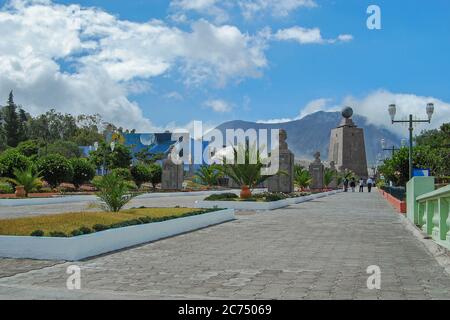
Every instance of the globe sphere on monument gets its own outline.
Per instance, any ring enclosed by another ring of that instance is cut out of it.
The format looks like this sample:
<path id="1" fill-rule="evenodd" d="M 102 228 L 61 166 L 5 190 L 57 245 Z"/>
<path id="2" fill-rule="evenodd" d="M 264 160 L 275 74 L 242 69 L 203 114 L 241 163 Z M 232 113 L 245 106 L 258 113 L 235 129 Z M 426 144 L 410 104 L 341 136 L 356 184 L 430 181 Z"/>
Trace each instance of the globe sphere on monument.
<path id="1" fill-rule="evenodd" d="M 351 118 L 353 115 L 353 109 L 351 107 L 347 106 L 342 109 L 342 116 L 347 119 Z"/>

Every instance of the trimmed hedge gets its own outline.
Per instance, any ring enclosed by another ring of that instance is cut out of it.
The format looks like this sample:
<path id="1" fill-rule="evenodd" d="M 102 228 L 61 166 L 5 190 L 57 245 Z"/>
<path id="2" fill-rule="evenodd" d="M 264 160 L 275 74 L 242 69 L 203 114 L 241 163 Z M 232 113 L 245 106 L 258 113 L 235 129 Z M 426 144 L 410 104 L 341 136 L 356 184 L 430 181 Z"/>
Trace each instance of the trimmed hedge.
<path id="1" fill-rule="evenodd" d="M 16 169 L 20 170 L 24 170 L 29 167 L 31 163 L 28 158 L 21 153 L 15 149 L 9 149 L 5 151 L 0 155 L 0 176 L 5 177 L 14 178 L 14 170 Z"/>

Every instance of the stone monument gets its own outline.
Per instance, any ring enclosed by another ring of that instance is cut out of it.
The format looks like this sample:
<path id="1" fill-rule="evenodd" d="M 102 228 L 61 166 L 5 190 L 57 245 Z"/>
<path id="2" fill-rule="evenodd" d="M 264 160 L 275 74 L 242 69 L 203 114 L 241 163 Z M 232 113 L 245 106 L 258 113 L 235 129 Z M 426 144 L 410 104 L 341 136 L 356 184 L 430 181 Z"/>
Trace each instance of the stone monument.
<path id="1" fill-rule="evenodd" d="M 312 180 L 310 188 L 314 190 L 315 189 L 323 189 L 324 187 L 324 170 L 325 168 L 320 158 L 320 152 L 316 152 L 314 155 L 315 160 L 310 164 L 309 168 L 309 172 L 312 178 Z"/>
<path id="2" fill-rule="evenodd" d="M 283 171 L 288 174 L 281 174 L 273 176 L 268 179 L 268 192 L 275 192 L 290 193 L 294 192 L 294 155 L 289 149 L 286 141 L 287 137 L 287 134 L 285 130 L 280 130 L 279 137 L 279 170 Z"/>
<path id="3" fill-rule="evenodd" d="M 365 179 L 368 177 L 368 170 L 364 136 L 364 132 L 362 128 L 358 128 L 354 123 L 352 119 L 353 113 L 353 109 L 350 107 L 345 107 L 342 111 L 343 118 L 341 124 L 336 128 L 331 131 L 329 150 L 329 162 L 333 161 L 339 171 L 350 170 L 354 172 L 358 176 Z"/>
<path id="4" fill-rule="evenodd" d="M 163 161 L 162 170 L 162 183 L 161 185 L 163 190 L 182 190 L 183 186 L 184 176 L 184 167 L 183 163 L 179 164 L 175 164 L 172 160 L 171 153 L 170 151 L 167 159 Z"/>

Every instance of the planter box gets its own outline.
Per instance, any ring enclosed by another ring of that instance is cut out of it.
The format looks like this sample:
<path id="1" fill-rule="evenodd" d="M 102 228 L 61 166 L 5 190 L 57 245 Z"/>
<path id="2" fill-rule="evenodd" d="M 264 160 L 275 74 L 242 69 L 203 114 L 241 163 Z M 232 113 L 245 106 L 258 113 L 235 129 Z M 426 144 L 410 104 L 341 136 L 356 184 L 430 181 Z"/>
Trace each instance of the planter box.
<path id="1" fill-rule="evenodd" d="M 278 201 L 268 202 L 261 202 L 239 201 L 196 201 L 195 207 L 200 208 L 225 208 L 237 210 L 250 211 L 258 211 L 273 210 L 313 200 L 331 195 L 342 192 L 341 190 L 336 190 L 327 192 L 314 194 L 307 196 L 294 198 L 290 198 Z"/>
<path id="2" fill-rule="evenodd" d="M 0 236 L 0 257 L 9 258 L 25 258 L 47 260 L 60 260 L 75 261 L 133 246 L 169 237 L 225 222 L 230 221 L 235 219 L 234 211 L 229 209 L 198 215 L 175 219 L 162 222 L 146 224 L 108 230 L 92 234 L 69 238 L 59 238 L 20 236 Z"/>
<path id="3" fill-rule="evenodd" d="M 402 201 L 394 197 L 388 193 L 380 189 L 379 190 L 381 194 L 395 209 L 398 213 L 405 214 L 407 213 L 407 208 L 406 201 Z"/>

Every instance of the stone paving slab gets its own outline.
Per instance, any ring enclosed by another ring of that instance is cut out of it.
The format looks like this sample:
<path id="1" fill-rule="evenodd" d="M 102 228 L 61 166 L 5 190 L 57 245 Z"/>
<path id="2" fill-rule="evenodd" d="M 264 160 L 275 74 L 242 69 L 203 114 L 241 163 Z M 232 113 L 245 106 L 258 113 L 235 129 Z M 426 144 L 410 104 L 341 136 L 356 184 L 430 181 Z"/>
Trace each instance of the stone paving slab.
<path id="1" fill-rule="evenodd" d="M 417 238 L 406 229 L 400 218 L 378 193 L 346 193 L 265 213 L 239 215 L 236 221 L 78 263 L 81 268 L 82 289 L 74 292 L 66 290 L 66 268 L 72 263 L 64 263 L 0 279 L 0 298 L 114 299 L 230 299 L 450 299 L 450 278 Z M 372 265 L 378 265 L 381 269 L 381 290 L 368 290 L 366 284 L 368 276 L 365 269 Z"/>

